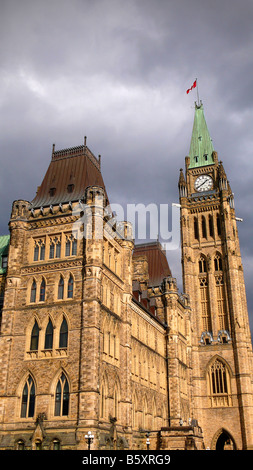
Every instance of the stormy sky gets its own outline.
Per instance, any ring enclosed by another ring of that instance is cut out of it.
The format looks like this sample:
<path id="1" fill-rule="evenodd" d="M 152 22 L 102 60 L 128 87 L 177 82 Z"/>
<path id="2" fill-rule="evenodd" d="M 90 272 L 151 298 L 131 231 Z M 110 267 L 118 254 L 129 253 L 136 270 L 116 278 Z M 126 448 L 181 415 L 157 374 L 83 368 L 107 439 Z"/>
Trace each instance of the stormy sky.
<path id="1" fill-rule="evenodd" d="M 12 201 L 16 199 L 32 200 L 50 162 L 52 143 L 59 149 L 83 144 L 83 138 L 87 135 L 87 144 L 95 155 L 102 154 L 102 171 L 110 201 L 124 206 L 128 203 L 159 204 L 178 202 L 178 175 L 189 149 L 194 113 L 195 89 L 187 95 L 186 91 L 197 76 L 200 98 L 204 103 L 205 116 L 215 149 L 226 170 L 235 197 L 236 215 L 245 221 L 238 223 L 252 332 L 253 328 L 253 292 L 252 288 L 253 262 L 252 229 L 253 123 L 253 0 L 84 0 L 0 0 L 0 117 L 1 127 L 0 150 L 1 159 L 0 188 L 1 199 L 0 234 L 7 234 Z M 180 249 L 167 252 L 170 265 L 181 289 Z"/>

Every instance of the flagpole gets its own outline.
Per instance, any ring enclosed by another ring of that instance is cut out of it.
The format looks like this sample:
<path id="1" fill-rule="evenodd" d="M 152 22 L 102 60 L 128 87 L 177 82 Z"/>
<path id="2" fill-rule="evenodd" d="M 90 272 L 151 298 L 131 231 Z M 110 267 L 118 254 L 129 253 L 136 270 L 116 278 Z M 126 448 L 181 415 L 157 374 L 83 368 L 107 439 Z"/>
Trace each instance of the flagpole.
<path id="1" fill-rule="evenodd" d="M 196 77 L 196 83 L 197 93 L 198 107 L 200 106 L 199 94 L 198 87 L 198 81 Z"/>

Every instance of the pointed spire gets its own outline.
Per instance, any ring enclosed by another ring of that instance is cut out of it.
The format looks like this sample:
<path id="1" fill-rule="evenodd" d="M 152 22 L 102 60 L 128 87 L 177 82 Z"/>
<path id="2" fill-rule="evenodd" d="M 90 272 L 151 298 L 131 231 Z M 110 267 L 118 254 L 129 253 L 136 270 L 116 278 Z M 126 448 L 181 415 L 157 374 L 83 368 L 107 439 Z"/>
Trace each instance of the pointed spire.
<path id="1" fill-rule="evenodd" d="M 192 135 L 189 155 L 190 159 L 190 163 L 189 168 L 200 167 L 212 164 L 214 163 L 213 156 L 213 152 L 214 150 L 211 137 L 210 136 L 205 119 L 202 101 L 200 101 L 200 104 L 195 103 L 195 114 Z"/>

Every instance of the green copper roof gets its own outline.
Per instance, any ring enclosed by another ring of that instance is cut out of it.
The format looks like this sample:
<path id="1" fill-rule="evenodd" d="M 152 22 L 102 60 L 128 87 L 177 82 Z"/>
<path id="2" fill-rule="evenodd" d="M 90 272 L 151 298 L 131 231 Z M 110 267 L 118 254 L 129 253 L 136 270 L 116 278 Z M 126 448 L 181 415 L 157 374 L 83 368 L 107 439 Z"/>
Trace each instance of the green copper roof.
<path id="1" fill-rule="evenodd" d="M 190 159 L 190 163 L 189 168 L 201 167 L 204 166 L 209 165 L 214 163 L 212 153 L 214 150 L 211 138 L 209 133 L 204 115 L 203 105 L 201 101 L 199 106 L 195 102 L 195 114 L 192 135 L 189 155 Z"/>
<path id="2" fill-rule="evenodd" d="M 8 250 L 9 246 L 10 236 L 8 235 L 3 235 L 5 236 L 0 236 L 0 274 L 2 274 L 6 272 L 6 268 L 2 268 L 2 257 L 8 255 Z"/>

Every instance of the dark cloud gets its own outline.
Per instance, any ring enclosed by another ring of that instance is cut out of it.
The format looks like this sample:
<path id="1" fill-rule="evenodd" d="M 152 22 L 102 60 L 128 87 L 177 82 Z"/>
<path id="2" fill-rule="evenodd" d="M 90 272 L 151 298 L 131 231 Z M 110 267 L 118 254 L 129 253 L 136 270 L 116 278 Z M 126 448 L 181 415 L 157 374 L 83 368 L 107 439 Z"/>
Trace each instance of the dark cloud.
<path id="1" fill-rule="evenodd" d="M 7 232 L 12 200 L 20 198 L 32 200 L 50 161 L 53 141 L 58 149 L 82 144 L 84 135 L 88 135 L 88 145 L 96 155 L 102 154 L 103 175 L 111 201 L 121 203 L 170 203 L 178 201 L 177 183 L 179 168 L 184 166 L 184 157 L 188 153 L 193 122 L 195 91 L 186 96 L 186 90 L 198 76 L 200 98 L 204 101 L 206 119 L 214 146 L 223 162 L 235 195 L 237 216 L 245 218 L 239 229 L 252 326 L 253 295 L 251 289 L 253 251 L 252 244 L 253 215 L 251 210 L 252 194 L 252 138 L 253 90 L 252 81 L 253 5 L 251 0 L 132 0 L 126 2 L 119 0 L 54 0 L 42 2 L 38 0 L 1 0 L 0 37 L 1 41 L 0 64 L 1 167 L 0 182 L 1 205 L 0 228 L 2 234 Z M 171 266 L 180 286 L 180 251 L 168 253 Z"/>

